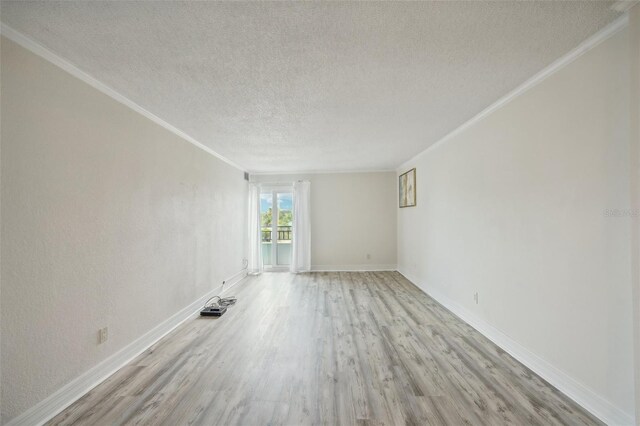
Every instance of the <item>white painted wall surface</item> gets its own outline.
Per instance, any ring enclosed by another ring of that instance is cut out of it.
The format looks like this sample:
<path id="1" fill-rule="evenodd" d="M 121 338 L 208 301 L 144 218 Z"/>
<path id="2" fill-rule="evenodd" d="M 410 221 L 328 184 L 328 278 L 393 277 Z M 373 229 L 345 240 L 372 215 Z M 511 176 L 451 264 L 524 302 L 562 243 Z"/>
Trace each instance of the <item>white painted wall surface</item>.
<path id="1" fill-rule="evenodd" d="M 636 3 L 629 12 L 630 50 L 631 93 L 630 114 L 630 162 L 631 170 L 631 206 L 640 211 L 640 3 Z M 634 312 L 635 374 L 636 419 L 640 420 L 640 215 L 634 215 L 632 219 L 632 226 L 631 230 L 632 244 L 631 258 Z"/>
<path id="2" fill-rule="evenodd" d="M 397 179 L 394 172 L 370 172 L 368 173 L 330 173 L 275 175 L 253 175 L 250 180 L 258 182 L 291 182 L 302 179 L 311 181 L 311 261 L 313 270 L 358 270 L 389 269 L 396 270 L 396 221 L 397 197 L 396 189 Z"/>
<path id="3" fill-rule="evenodd" d="M 588 403 L 599 404 L 609 418 L 632 419 L 634 410 L 632 317 L 629 217 L 606 217 L 606 209 L 631 209 L 629 193 L 629 31 L 623 30 L 498 110 L 447 141 L 404 164 L 398 172 L 417 167 L 417 207 L 398 210 L 398 269 L 426 291 L 483 325 L 515 344 L 589 398 Z M 474 293 L 479 292 L 479 304 L 474 303 Z"/>
<path id="4" fill-rule="evenodd" d="M 2 421 L 7 422 L 207 293 L 242 268 L 246 237 L 246 184 L 242 173 L 3 37 L 1 51 L 2 105 L 2 178 L 2 302 L 1 311 Z M 109 340 L 97 345 L 98 328 L 109 327 Z"/>

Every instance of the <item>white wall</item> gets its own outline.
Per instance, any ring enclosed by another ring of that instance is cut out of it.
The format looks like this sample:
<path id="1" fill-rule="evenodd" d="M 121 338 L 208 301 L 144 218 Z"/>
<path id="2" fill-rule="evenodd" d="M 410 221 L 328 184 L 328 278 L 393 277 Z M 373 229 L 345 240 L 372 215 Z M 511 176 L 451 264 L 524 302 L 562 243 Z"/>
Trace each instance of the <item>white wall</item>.
<path id="1" fill-rule="evenodd" d="M 629 77 L 628 30 L 623 30 L 498 110 L 452 138 L 404 164 L 397 172 L 417 167 L 417 207 L 398 210 L 398 269 L 415 283 L 476 325 L 485 328 L 524 355 L 557 385 L 609 419 L 631 419 L 634 411 L 632 314 L 630 264 L 630 217 L 607 217 L 606 209 L 629 209 Z M 479 304 L 474 303 L 474 293 L 479 292 Z"/>
<path id="2" fill-rule="evenodd" d="M 629 24 L 630 36 L 631 82 L 631 88 L 630 129 L 631 133 L 630 137 L 631 147 L 630 157 L 631 171 L 631 206 L 640 212 L 640 4 L 636 4 L 629 12 L 630 18 Z M 631 229 L 632 243 L 631 261 L 632 267 L 633 299 L 634 304 L 635 368 L 636 418 L 640 420 L 640 215 L 634 215 Z"/>
<path id="3" fill-rule="evenodd" d="M 3 37 L 1 50 L 2 190 L 2 302 L 1 311 L 2 421 L 10 420 L 193 302 L 242 268 L 246 236 L 246 184 L 242 173 Z M 97 330 L 108 325 L 109 341 L 97 345 Z"/>
<path id="4" fill-rule="evenodd" d="M 302 179 L 311 181 L 311 262 L 313 270 L 345 270 L 396 269 L 396 211 L 397 206 L 396 189 L 397 180 L 394 172 L 376 172 L 374 173 L 342 173 L 275 175 L 253 175 L 250 180 L 258 182 L 292 182 Z"/>

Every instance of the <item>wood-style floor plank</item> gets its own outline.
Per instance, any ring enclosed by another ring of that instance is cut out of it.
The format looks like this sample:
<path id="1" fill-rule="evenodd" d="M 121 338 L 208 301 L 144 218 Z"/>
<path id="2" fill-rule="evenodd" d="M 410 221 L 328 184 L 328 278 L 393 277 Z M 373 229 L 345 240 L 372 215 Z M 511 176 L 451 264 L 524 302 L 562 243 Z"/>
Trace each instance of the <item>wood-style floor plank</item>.
<path id="1" fill-rule="evenodd" d="M 50 425 L 462 425 L 593 425 L 602 423 L 395 272 L 328 272 L 303 274 L 274 273 L 248 278 L 233 289 L 239 301 L 221 318 L 196 317 L 186 322 L 50 421 Z"/>

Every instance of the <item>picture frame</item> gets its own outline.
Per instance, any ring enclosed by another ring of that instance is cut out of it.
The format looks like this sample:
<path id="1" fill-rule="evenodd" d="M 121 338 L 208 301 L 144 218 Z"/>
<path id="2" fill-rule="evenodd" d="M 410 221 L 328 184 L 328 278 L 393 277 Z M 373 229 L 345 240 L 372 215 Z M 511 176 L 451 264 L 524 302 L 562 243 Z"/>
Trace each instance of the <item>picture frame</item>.
<path id="1" fill-rule="evenodd" d="M 402 208 L 408 207 L 412 207 L 416 206 L 416 169 L 414 168 L 399 176 L 399 207 Z"/>

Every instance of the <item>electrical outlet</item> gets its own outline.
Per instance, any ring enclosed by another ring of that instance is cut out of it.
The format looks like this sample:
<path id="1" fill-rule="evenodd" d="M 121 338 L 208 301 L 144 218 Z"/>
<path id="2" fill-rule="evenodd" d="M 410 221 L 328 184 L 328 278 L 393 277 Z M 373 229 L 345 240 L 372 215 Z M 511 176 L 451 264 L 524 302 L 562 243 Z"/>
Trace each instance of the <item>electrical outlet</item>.
<path id="1" fill-rule="evenodd" d="M 475 293 L 474 294 L 474 300 L 477 305 L 479 302 L 478 292 L 477 292 Z"/>
<path id="2" fill-rule="evenodd" d="M 104 328 L 99 329 L 98 334 L 98 343 L 101 344 L 107 341 L 108 339 L 108 327 L 104 327 Z"/>

